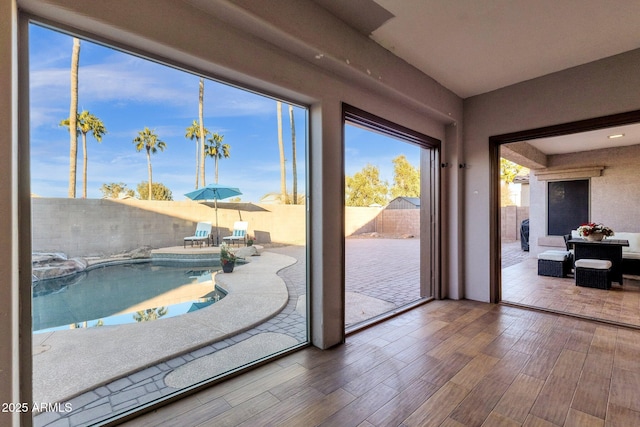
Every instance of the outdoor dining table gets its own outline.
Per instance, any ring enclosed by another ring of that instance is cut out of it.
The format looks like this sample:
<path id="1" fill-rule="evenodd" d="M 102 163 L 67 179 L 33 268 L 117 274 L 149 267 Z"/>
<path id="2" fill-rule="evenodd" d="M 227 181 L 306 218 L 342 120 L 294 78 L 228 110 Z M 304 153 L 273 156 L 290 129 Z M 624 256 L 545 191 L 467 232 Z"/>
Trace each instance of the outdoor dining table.
<path id="1" fill-rule="evenodd" d="M 604 239 L 600 241 L 591 241 L 579 238 L 568 239 L 568 243 L 574 245 L 574 260 L 585 259 L 599 259 L 611 261 L 612 265 L 611 270 L 611 276 L 612 280 L 622 285 L 622 247 L 629 246 L 628 240 L 608 239 Z"/>

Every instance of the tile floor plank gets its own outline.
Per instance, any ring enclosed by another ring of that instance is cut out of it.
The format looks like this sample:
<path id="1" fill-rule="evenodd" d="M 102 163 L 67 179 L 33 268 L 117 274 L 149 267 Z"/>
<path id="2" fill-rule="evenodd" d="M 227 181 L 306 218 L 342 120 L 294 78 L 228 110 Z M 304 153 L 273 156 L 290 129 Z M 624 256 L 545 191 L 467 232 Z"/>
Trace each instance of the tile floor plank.
<path id="1" fill-rule="evenodd" d="M 618 406 L 638 412 L 640 412 L 640 400 L 638 394 L 640 390 L 640 372 L 630 371 L 618 368 L 614 368 L 611 383 L 611 390 L 609 402 Z"/>
<path id="2" fill-rule="evenodd" d="M 450 381 L 470 390 L 477 386 L 485 376 L 489 374 L 500 359 L 480 354 L 473 359 L 454 376 Z"/>
<path id="3" fill-rule="evenodd" d="M 556 425 L 562 426 L 569 410 L 575 388 L 575 385 L 568 383 L 565 379 L 560 376 L 556 376 L 550 375 L 540 393 L 530 412 L 534 416 L 547 421 Z"/>
<path id="4" fill-rule="evenodd" d="M 590 415 L 572 408 L 569 412 L 566 419 L 564 427 L 604 427 L 605 423 L 604 419 Z"/>
<path id="5" fill-rule="evenodd" d="M 511 384 L 493 410 L 493 412 L 501 415 L 520 424 L 524 423 L 544 384 L 543 380 L 520 373 L 517 377 Z"/>
<path id="6" fill-rule="evenodd" d="M 356 397 L 342 389 L 337 390 L 326 396 L 322 399 L 313 403 L 298 411 L 288 418 L 277 425 L 280 427 L 294 427 L 318 425 L 325 421 L 329 417 L 352 402 Z"/>
<path id="7" fill-rule="evenodd" d="M 476 425 L 481 425 L 488 416 L 509 387 L 509 383 L 503 383 L 489 378 L 485 378 L 475 387 L 471 391 L 460 404 L 455 409 L 449 417 L 463 425 L 469 426 Z"/>
<path id="8" fill-rule="evenodd" d="M 236 425 L 246 426 L 263 425 L 286 426 L 317 425 L 349 427 L 396 426 L 450 426 L 600 427 L 640 425 L 640 331 L 513 307 L 464 301 L 438 301 L 404 313 L 387 324 L 377 325 L 348 337 L 347 344 L 323 351 L 313 348 L 307 348 L 125 423 L 129 427 L 145 427 L 153 425 L 213 426 Z M 607 308 L 613 309 L 615 301 L 607 301 Z"/>
<path id="9" fill-rule="evenodd" d="M 296 364 L 285 368 L 271 375 L 265 376 L 258 380 L 244 386 L 224 395 L 223 398 L 233 407 L 253 398 L 290 379 L 295 378 L 304 374 L 309 371 L 305 368 Z"/>
<path id="10" fill-rule="evenodd" d="M 394 397 L 398 394 L 396 390 L 386 386 L 381 385 L 372 390 L 370 390 L 339 410 L 319 425 L 325 427 L 333 426 L 340 427 L 357 425 L 365 421 L 369 414 L 388 403 Z"/>
<path id="11" fill-rule="evenodd" d="M 448 382 L 430 397 L 402 423 L 408 427 L 415 426 L 421 427 L 439 426 L 451 413 L 468 394 L 469 390 L 459 385 L 452 382 Z"/>
<path id="12" fill-rule="evenodd" d="M 294 395 L 278 404 L 259 413 L 239 424 L 239 427 L 254 427 L 257 425 L 277 425 L 281 420 L 285 419 L 295 413 L 301 412 L 311 404 L 324 398 L 326 396 L 313 388 L 308 388 L 295 395 Z"/>
<path id="13" fill-rule="evenodd" d="M 607 413 L 607 417 L 606 421 L 605 426 L 640 426 L 640 412 L 636 411 L 623 407 L 617 405 L 613 403 L 609 403 Z"/>
<path id="14" fill-rule="evenodd" d="M 518 427 L 522 426 L 522 423 L 517 422 L 505 416 L 495 412 L 491 412 L 484 422 L 481 427 Z"/>
<path id="15" fill-rule="evenodd" d="M 431 396 L 440 388 L 435 385 L 422 380 L 417 380 L 410 384 L 386 404 L 371 414 L 367 419 L 372 424 L 378 426 L 385 426 L 400 425 L 409 415 L 415 411 Z"/>
<path id="16" fill-rule="evenodd" d="M 591 372 L 584 372 L 579 381 L 577 387 L 571 407 L 573 409 L 600 419 L 604 421 L 608 401 L 608 397 L 610 389 L 610 378 L 604 377 Z"/>
<path id="17" fill-rule="evenodd" d="M 223 413 L 200 424 L 191 423 L 188 419 L 184 419 L 183 423 L 173 425 L 191 426 L 190 425 L 201 427 L 228 427 L 235 426 L 263 411 L 278 404 L 280 401 L 267 391 L 228 410 Z"/>

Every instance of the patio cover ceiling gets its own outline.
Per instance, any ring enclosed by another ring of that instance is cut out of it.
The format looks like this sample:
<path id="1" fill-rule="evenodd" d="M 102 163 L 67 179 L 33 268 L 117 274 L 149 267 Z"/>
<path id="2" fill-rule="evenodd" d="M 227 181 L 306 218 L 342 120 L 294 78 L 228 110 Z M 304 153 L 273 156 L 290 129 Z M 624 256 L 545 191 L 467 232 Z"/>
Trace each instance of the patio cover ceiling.
<path id="1" fill-rule="evenodd" d="M 495 1 L 437 0 L 312 0 L 389 51 L 430 76 L 461 97 L 465 98 L 628 51 L 640 48 L 640 3 L 636 0 L 619 0 L 609 3 L 598 0 L 499 0 Z"/>

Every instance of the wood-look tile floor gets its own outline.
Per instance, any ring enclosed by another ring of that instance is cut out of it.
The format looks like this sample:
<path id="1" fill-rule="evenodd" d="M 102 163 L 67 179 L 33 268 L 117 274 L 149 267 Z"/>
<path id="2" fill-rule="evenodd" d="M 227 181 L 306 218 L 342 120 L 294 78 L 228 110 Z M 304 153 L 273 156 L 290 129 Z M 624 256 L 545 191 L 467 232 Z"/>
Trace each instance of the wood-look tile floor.
<path id="1" fill-rule="evenodd" d="M 129 421 L 125 426 L 341 426 L 640 426 L 640 331 L 574 318 L 501 305 L 464 301 L 436 301 L 417 308 L 386 322 L 349 336 L 346 344 L 329 350 L 307 348 Z"/>
<path id="2" fill-rule="evenodd" d="M 529 258 L 518 264 L 502 269 L 502 301 L 526 305 L 538 308 L 546 309 L 640 327 L 640 280 L 635 280 L 629 277 L 624 277 L 622 286 L 614 282 L 610 290 L 596 289 L 576 286 L 573 278 L 560 278 L 541 276 L 537 276 L 537 259 Z"/>

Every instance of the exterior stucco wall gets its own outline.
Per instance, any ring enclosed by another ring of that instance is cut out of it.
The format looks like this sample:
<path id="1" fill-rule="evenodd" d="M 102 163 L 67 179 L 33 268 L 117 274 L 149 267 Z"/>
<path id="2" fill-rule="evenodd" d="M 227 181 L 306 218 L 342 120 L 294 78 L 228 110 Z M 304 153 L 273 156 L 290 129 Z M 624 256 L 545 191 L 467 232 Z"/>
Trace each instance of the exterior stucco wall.
<path id="1" fill-rule="evenodd" d="M 464 101 L 464 160 L 467 166 L 464 170 L 464 200 L 465 214 L 463 224 L 464 230 L 465 296 L 473 300 L 490 301 L 490 277 L 490 202 L 489 137 L 514 132 L 598 117 L 640 109 L 640 72 L 640 49 L 629 52 L 531 80 L 485 94 L 469 98 Z M 537 236 L 541 233 L 534 228 L 530 231 Z"/>
<path id="2" fill-rule="evenodd" d="M 601 223 L 611 227 L 614 231 L 627 232 L 640 232 L 640 219 L 638 201 L 640 201 L 640 175 L 637 170 L 640 165 L 640 145 L 549 156 L 549 169 L 567 169 L 588 166 L 605 166 L 601 176 L 590 178 L 590 221 Z M 560 239 L 547 239 L 546 230 L 546 215 L 547 181 L 540 180 L 532 173 L 530 178 L 531 188 L 531 253 L 536 254 L 549 248 L 556 241 L 559 245 Z"/>

